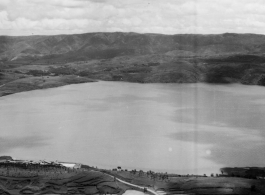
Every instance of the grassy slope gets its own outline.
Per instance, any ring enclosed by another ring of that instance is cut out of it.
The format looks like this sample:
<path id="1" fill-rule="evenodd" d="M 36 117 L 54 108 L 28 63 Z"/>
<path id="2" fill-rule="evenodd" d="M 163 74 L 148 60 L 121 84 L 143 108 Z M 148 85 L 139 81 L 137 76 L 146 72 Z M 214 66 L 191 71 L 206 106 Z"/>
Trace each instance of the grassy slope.
<path id="1" fill-rule="evenodd" d="M 254 55 L 243 55 L 203 57 L 185 56 L 186 57 L 174 56 L 174 57 L 166 55 L 144 55 L 142 56 L 119 57 L 103 60 L 79 62 L 73 62 L 68 64 L 70 68 L 75 68 L 78 70 L 76 74 L 83 76 L 105 80 L 113 80 L 146 83 L 193 83 L 197 82 L 216 83 L 238 83 L 254 85 L 265 85 L 265 58 Z"/>
<path id="2" fill-rule="evenodd" d="M 0 86 L 9 82 L 19 83 L 21 81 L 23 86 L 17 84 L 17 87 L 13 84 L 0 89 L 0 95 L 2 95 L 27 90 L 43 88 L 41 84 L 32 86 L 29 78 L 27 82 L 20 78 L 29 76 L 27 75 L 41 76 L 41 71 L 45 70 L 56 75 L 78 75 L 82 77 L 110 81 L 122 81 L 144 83 L 192 83 L 196 82 L 219 83 L 238 83 L 254 85 L 265 85 L 265 35 L 227 33 L 218 35 L 170 35 L 148 34 L 126 33 L 89 33 L 77 35 L 39 36 L 17 37 L 0 36 L 1 43 L 0 58 L 0 70 L 11 70 L 11 73 L 4 72 L 0 77 Z M 50 83 L 50 86 L 60 86 L 71 82 L 64 82 L 54 79 L 54 83 Z M 21 74 L 14 72 L 19 70 L 23 70 L 28 74 Z M 77 83 L 76 79 L 72 82 Z"/>
<path id="3" fill-rule="evenodd" d="M 4 177 L 0 176 L 0 195 L 6 194 L 5 195 L 9 194 L 13 195 L 20 194 L 104 194 L 108 193 L 115 194 L 121 194 L 125 191 L 130 188 L 117 181 L 114 181 L 112 177 L 99 172 L 91 171 L 86 171 L 80 172 L 72 176 L 62 179 L 51 179 L 47 177 L 24 178 L 20 176 L 21 177 Z"/>
<path id="4" fill-rule="evenodd" d="M 6 177 L 0 176 L 0 194 L 4 195 L 13 194 L 11 195 L 22 194 L 104 194 L 108 193 L 115 194 L 121 194 L 125 191 L 132 188 L 113 179 L 113 178 L 101 172 L 92 170 L 80 171 L 80 170 L 75 173 L 65 177 L 55 179 L 48 176 L 31 177 L 33 178 L 20 176 L 18 177 Z M 131 183 L 152 188 L 156 190 L 161 190 L 167 192 L 167 194 L 197 194 L 199 195 L 206 194 L 210 195 L 215 194 L 221 195 L 228 194 L 234 195 L 235 194 L 257 195 L 265 194 L 265 180 L 257 180 L 232 177 L 231 178 L 225 177 L 182 177 L 171 178 L 167 181 L 153 180 L 146 176 L 141 176 L 133 175 L 128 172 L 113 172 L 110 174 L 118 175 L 125 180 L 130 181 Z"/>
<path id="5" fill-rule="evenodd" d="M 226 194 L 244 194 L 248 195 L 255 194 L 265 194 L 265 180 L 259 180 L 249 179 L 234 177 L 191 177 L 193 176 L 187 177 L 177 177 L 171 178 L 167 181 L 163 181 L 158 179 L 154 180 L 149 177 L 145 175 L 140 176 L 136 173 L 135 175 L 125 171 L 118 172 L 116 171 L 110 171 L 109 173 L 121 179 L 126 180 L 134 184 L 143 186 L 150 187 L 158 191 L 159 190 L 167 192 L 167 194 L 196 194 L 201 195 L 205 194 L 210 195 L 217 194 L 221 195 Z"/>
<path id="6" fill-rule="evenodd" d="M 0 88 L 0 96 L 23 91 L 54 87 L 75 83 L 89 82 L 96 79 L 110 81 L 121 81 L 143 83 L 193 83 L 200 82 L 225 84 L 230 83 L 239 83 L 251 85 L 265 85 L 265 57 L 254 55 L 230 55 L 206 57 L 184 56 L 172 56 L 165 54 L 153 55 L 145 55 L 123 56 L 107 59 L 90 60 L 73 62 L 62 64 L 28 64 L 26 65 L 5 63 L 0 74 L 0 86 L 6 84 Z M 41 75 L 45 75 L 43 80 Z"/>

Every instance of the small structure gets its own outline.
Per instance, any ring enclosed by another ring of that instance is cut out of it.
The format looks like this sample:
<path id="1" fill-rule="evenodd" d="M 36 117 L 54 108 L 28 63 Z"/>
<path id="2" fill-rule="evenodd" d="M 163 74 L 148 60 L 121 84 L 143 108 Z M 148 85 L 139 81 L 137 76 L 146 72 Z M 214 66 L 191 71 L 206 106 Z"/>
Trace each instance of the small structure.
<path id="1" fill-rule="evenodd" d="M 121 167 L 119 165 L 117 168 L 117 171 L 122 171 Z"/>
<path id="2" fill-rule="evenodd" d="M 81 168 L 81 164 L 77 163 L 65 162 L 60 162 L 58 163 L 65 167 L 73 169 L 77 169 Z"/>

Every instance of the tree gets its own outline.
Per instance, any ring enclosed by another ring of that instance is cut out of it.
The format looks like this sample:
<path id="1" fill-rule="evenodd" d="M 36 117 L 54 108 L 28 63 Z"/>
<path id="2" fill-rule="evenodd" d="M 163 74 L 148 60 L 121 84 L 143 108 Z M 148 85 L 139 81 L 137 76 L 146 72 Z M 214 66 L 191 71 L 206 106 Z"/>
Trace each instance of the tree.
<path id="1" fill-rule="evenodd" d="M 251 185 L 250 189 L 251 191 L 255 191 L 256 190 L 256 186 L 255 185 Z"/>

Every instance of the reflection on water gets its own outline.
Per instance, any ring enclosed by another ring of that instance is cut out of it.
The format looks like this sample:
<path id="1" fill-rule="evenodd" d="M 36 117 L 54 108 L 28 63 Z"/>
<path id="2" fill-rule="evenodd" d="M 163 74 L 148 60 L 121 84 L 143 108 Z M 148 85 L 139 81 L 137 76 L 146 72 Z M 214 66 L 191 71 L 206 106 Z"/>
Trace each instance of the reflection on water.
<path id="1" fill-rule="evenodd" d="M 118 166 L 130 169 L 134 168 L 138 169 L 173 172 L 178 173 L 205 173 L 218 172 L 219 167 L 228 166 L 264 166 L 263 158 L 265 154 L 264 136 L 265 88 L 254 86 L 232 85 L 180 84 L 140 84 L 113 82 L 99 82 L 66 86 L 59 88 L 26 92 L 0 98 L 1 154 L 8 154 L 18 158 L 57 160 L 82 162 L 94 166 L 105 168 L 112 168 Z"/>

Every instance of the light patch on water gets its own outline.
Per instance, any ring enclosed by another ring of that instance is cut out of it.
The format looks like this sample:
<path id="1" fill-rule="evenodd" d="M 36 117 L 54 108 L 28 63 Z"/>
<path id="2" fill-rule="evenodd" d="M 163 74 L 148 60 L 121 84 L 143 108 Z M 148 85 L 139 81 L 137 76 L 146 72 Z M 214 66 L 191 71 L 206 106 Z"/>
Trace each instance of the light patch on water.
<path id="1" fill-rule="evenodd" d="M 211 155 L 211 150 L 206 150 L 206 154 L 209 155 Z"/>

